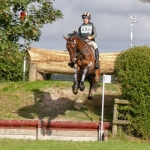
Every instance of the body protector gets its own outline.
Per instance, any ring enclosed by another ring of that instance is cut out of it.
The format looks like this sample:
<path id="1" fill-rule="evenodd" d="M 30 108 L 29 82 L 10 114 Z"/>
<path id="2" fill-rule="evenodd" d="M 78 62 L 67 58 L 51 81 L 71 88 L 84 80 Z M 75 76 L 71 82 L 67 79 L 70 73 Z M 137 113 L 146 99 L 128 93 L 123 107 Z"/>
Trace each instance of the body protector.
<path id="1" fill-rule="evenodd" d="M 96 29 L 93 23 L 91 22 L 87 23 L 89 24 L 84 24 L 84 23 L 79 27 L 78 31 L 78 35 L 85 40 L 88 44 L 94 48 L 95 52 L 95 59 L 96 59 L 94 67 L 96 68 L 94 69 L 98 69 L 100 68 L 99 63 L 99 53 L 97 45 L 95 42 L 95 37 L 97 37 L 97 34 Z M 93 36 L 93 39 L 90 40 L 86 38 L 89 36 Z"/>
<path id="2" fill-rule="evenodd" d="M 78 30 L 78 34 L 81 38 L 86 39 L 87 39 L 88 36 L 92 36 L 95 37 L 91 40 L 95 41 L 95 38 L 97 35 L 96 29 L 93 23 L 89 22 L 88 24 L 84 24 L 84 23 L 80 26 Z"/>

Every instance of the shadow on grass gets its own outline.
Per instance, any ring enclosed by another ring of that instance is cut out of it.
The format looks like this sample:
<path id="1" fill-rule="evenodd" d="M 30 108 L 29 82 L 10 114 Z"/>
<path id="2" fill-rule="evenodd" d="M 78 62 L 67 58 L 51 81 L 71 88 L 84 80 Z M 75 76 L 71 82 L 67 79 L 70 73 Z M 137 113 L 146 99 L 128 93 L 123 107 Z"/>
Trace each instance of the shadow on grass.
<path id="1" fill-rule="evenodd" d="M 120 99 L 121 97 L 121 95 L 107 95 L 107 93 L 104 97 L 104 121 L 108 121 L 111 122 L 113 118 L 113 113 L 114 103 L 114 99 L 116 98 Z M 92 101 L 90 101 L 86 99 L 85 102 L 86 107 L 95 114 L 99 116 L 100 116 L 99 121 L 101 121 L 101 117 L 102 105 L 102 95 L 100 94 L 98 95 L 96 95 L 94 96 Z"/>
<path id="2" fill-rule="evenodd" d="M 93 100 L 90 101 L 86 99 L 85 98 L 83 103 L 81 103 L 76 100 L 67 98 L 67 97 L 52 98 L 51 93 L 42 91 L 37 89 L 32 90 L 32 91 L 34 95 L 34 104 L 32 105 L 25 106 L 19 109 L 18 111 L 18 115 L 25 118 L 30 119 L 36 119 L 36 118 L 41 120 L 44 119 L 52 120 L 56 118 L 60 115 L 65 115 L 68 111 L 72 111 L 72 113 L 77 112 L 79 113 L 82 112 L 88 119 L 88 120 L 93 121 L 92 117 L 89 115 L 88 111 L 89 111 L 99 116 L 101 116 L 101 106 L 102 96 L 101 94 L 93 96 Z M 114 98 L 120 98 L 120 95 L 105 95 L 104 115 L 104 121 L 112 121 L 113 112 L 113 108 Z M 76 117 L 80 117 L 80 115 L 78 116 L 74 116 Z"/>
<path id="3" fill-rule="evenodd" d="M 46 117 L 50 119 L 51 120 L 56 118 L 59 114 L 64 115 L 67 110 L 75 108 L 73 107 L 75 102 L 74 101 L 69 99 L 70 98 L 62 97 L 61 97 L 57 99 L 53 99 L 51 95 L 51 93 L 42 91 L 37 89 L 33 89 L 35 90 L 32 90 L 34 95 L 34 104 L 32 105 L 26 106 L 19 109 L 18 112 L 19 115 L 25 118 L 32 119 L 36 118 L 37 115 L 38 119 L 42 119 Z"/>

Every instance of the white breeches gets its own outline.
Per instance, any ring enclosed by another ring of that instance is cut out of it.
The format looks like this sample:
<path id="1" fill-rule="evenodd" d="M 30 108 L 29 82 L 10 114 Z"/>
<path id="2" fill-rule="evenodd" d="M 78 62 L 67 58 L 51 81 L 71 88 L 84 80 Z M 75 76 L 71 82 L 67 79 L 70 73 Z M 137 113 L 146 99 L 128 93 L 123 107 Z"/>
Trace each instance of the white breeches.
<path id="1" fill-rule="evenodd" d="M 97 45 L 94 41 L 89 41 L 88 39 L 88 41 L 86 40 L 87 43 L 94 48 L 94 50 L 99 47 Z"/>

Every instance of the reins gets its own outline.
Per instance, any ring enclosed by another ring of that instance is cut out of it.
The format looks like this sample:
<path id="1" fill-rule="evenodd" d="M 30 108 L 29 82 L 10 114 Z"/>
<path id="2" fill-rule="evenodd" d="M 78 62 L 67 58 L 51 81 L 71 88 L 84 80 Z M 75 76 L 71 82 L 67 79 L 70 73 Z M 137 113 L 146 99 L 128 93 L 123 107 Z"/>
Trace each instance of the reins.
<path id="1" fill-rule="evenodd" d="M 74 43 L 75 44 L 75 47 L 74 50 L 75 50 L 75 55 L 74 58 L 76 58 L 76 60 L 81 59 L 81 58 L 77 58 L 78 55 L 81 55 L 83 52 L 87 51 L 89 46 L 87 43 L 84 43 L 85 45 L 84 45 L 84 48 L 81 50 L 80 51 L 78 50 L 78 47 L 77 44 L 75 40 L 73 41 L 73 40 L 71 40 L 71 37 L 68 38 L 68 42 Z M 79 52 L 78 52 L 79 51 Z"/>
<path id="2" fill-rule="evenodd" d="M 84 48 L 75 55 L 80 54 L 81 54 L 85 51 L 86 51 L 88 46 L 89 45 L 85 44 Z"/>

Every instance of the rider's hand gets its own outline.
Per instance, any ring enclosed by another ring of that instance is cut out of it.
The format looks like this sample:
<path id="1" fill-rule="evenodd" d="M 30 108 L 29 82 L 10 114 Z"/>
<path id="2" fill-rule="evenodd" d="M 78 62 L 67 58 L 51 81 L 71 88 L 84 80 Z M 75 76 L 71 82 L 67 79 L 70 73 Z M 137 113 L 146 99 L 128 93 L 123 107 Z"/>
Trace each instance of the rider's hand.
<path id="1" fill-rule="evenodd" d="M 94 39 L 93 38 L 93 36 L 88 36 L 87 38 L 90 40 Z"/>

